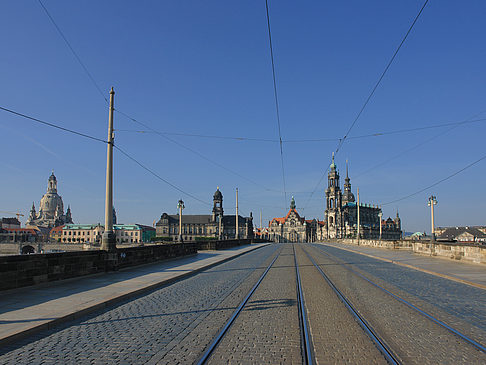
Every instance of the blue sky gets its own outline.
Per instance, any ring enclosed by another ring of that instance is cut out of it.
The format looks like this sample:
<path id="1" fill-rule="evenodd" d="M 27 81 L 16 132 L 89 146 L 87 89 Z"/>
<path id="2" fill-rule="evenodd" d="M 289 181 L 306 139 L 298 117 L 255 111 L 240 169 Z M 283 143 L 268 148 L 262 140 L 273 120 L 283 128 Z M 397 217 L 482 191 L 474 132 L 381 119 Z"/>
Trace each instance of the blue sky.
<path id="1" fill-rule="evenodd" d="M 161 132 L 278 139 L 264 1 L 150 1 L 138 2 L 116 1 L 42 1 L 107 97 L 111 86 L 115 87 L 115 107 Z M 325 179 L 310 199 L 311 194 L 329 163 L 338 142 L 283 143 L 287 196 L 284 200 L 278 143 L 270 142 L 216 139 L 170 135 L 177 145 L 154 133 L 136 133 L 144 128 L 117 113 L 115 117 L 116 144 L 167 180 L 208 203 L 204 205 L 162 183 L 121 154 L 115 153 L 115 204 L 120 222 L 150 224 L 164 212 L 175 213 L 178 199 L 186 201 L 185 213 L 203 214 L 209 212 L 213 192 L 220 185 L 226 213 L 234 213 L 235 187 L 239 187 L 241 213 L 253 212 L 258 224 L 261 208 L 265 222 L 286 213 L 292 194 L 302 215 L 323 219 Z M 421 6 L 423 1 L 337 1 L 269 1 L 283 140 L 343 137 Z M 462 1 L 430 1 L 372 99 L 349 137 L 486 117 L 486 78 L 485 67 L 486 2 L 478 0 Z M 35 117 L 105 139 L 108 111 L 105 101 L 63 41 L 37 1 L 1 1 L 0 6 L 0 105 Z M 65 205 L 70 204 L 75 222 L 94 223 L 103 221 L 106 145 L 65 133 L 0 111 L 1 151 L 0 210 L 28 213 L 33 200 L 37 206 L 52 168 L 56 173 Z M 346 141 L 335 160 L 343 175 L 347 158 L 354 193 L 359 186 L 362 202 L 381 204 L 398 199 L 436 182 L 486 154 L 484 147 L 485 120 L 464 125 Z M 406 231 L 431 231 L 427 197 L 434 193 L 438 200 L 436 225 L 485 225 L 486 192 L 483 187 L 486 160 L 455 177 L 409 199 L 383 206 L 385 216 L 394 215 L 398 207 Z"/>

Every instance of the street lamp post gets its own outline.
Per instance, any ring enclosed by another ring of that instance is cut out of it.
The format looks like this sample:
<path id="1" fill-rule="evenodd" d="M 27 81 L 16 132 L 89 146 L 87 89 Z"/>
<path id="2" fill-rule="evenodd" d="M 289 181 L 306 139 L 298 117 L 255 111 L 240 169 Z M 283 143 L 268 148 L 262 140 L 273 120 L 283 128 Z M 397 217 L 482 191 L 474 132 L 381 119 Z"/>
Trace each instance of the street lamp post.
<path id="1" fill-rule="evenodd" d="M 177 208 L 179 209 L 179 242 L 183 242 L 182 233 L 182 210 L 185 208 L 184 203 L 182 199 L 181 198 L 178 202 Z"/>
<path id="2" fill-rule="evenodd" d="M 382 214 L 383 216 L 381 209 L 380 212 L 378 214 L 380 222 L 380 224 L 379 229 L 380 227 L 379 235 L 379 239 L 381 242 L 382 238 Z"/>
<path id="3" fill-rule="evenodd" d="M 428 204 L 431 208 L 431 232 L 432 240 L 436 241 L 435 240 L 435 233 L 434 214 L 434 206 L 438 204 L 438 202 L 435 195 L 434 197 L 433 195 L 429 197 Z"/>

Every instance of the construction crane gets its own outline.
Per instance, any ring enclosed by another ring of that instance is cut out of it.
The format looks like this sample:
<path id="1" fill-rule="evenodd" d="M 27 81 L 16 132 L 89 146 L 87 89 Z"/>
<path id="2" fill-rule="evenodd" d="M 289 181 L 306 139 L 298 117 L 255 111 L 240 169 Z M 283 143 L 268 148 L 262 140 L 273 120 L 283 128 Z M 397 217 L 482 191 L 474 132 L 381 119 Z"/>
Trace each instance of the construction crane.
<path id="1" fill-rule="evenodd" d="M 23 218 L 24 216 L 24 214 L 19 213 L 21 212 L 13 213 L 15 212 L 4 211 L 0 210 L 0 213 L 4 213 L 8 214 L 15 215 L 17 216 L 17 220 L 21 221 L 20 220 L 21 215 Z"/>

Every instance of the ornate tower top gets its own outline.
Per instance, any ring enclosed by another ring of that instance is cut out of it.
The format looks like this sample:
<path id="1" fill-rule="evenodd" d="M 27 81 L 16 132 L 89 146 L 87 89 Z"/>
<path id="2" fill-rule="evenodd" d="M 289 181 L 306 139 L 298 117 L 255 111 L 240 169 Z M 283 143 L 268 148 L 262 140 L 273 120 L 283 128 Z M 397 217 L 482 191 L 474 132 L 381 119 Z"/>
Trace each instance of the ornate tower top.
<path id="1" fill-rule="evenodd" d="M 216 216 L 220 215 L 221 217 L 223 214 L 223 196 L 221 192 L 217 186 L 217 189 L 213 196 L 213 211 L 212 209 L 213 215 L 213 219 L 215 222 Z"/>
<path id="2" fill-rule="evenodd" d="M 290 207 L 291 210 L 295 210 L 296 209 L 296 205 L 295 200 L 293 195 L 292 197 Z"/>
<path id="3" fill-rule="evenodd" d="M 345 204 L 349 202 L 355 202 L 355 198 L 353 193 L 351 191 L 351 186 L 350 179 L 348 173 L 348 161 L 346 161 L 346 176 L 344 186 L 343 200 L 343 204 Z"/>
<path id="4" fill-rule="evenodd" d="M 53 170 L 48 180 L 48 187 L 47 192 L 50 193 L 57 193 L 57 180 L 55 176 Z"/>
<path id="5" fill-rule="evenodd" d="M 332 154 L 332 162 L 330 166 L 330 169 L 336 169 L 336 165 L 334 159 L 334 151 Z"/>

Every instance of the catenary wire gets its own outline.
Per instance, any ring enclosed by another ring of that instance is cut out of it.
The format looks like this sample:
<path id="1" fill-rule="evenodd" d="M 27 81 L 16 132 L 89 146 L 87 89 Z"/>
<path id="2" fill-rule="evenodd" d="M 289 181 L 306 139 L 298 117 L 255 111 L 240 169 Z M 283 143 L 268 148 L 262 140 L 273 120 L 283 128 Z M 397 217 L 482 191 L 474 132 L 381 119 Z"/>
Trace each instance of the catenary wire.
<path id="1" fill-rule="evenodd" d="M 116 129 L 117 132 L 127 132 L 145 134 L 161 134 L 178 136 L 189 137 L 230 140 L 266 142 L 278 143 L 280 140 L 274 139 L 247 137 L 231 136 L 209 135 L 190 133 L 172 132 L 144 130 L 122 129 Z M 435 124 L 427 126 L 412 128 L 402 129 L 391 131 L 376 132 L 362 135 L 348 137 L 348 140 L 355 139 L 361 139 L 377 137 L 426 130 L 444 128 L 449 126 L 462 125 L 481 122 L 486 122 L 486 118 L 481 118 L 479 119 Z M 308 139 L 302 138 L 304 139 L 294 139 L 282 140 L 283 143 L 300 143 L 340 141 L 340 138 L 320 138 Z"/>
<path id="2" fill-rule="evenodd" d="M 78 55 L 73 48 L 70 43 L 57 24 L 51 15 L 48 10 L 44 5 L 41 0 L 37 0 L 58 32 L 63 39 L 66 44 L 91 81 L 105 101 L 107 103 L 108 103 L 108 99 L 107 99 L 99 86 Z"/>
<path id="3" fill-rule="evenodd" d="M 408 36 L 412 30 L 418 19 L 422 13 L 429 0 L 426 0 L 418 13 L 412 23 L 390 60 L 376 83 L 373 88 L 351 125 L 342 139 L 339 143 L 337 148 L 335 152 L 337 154 L 353 128 L 362 114 L 384 77 L 397 55 Z"/>
<path id="4" fill-rule="evenodd" d="M 188 196 L 189 197 L 206 205 L 210 205 L 209 203 L 198 198 L 190 193 L 187 192 L 172 183 L 167 180 L 163 178 L 155 172 L 140 162 L 122 149 L 118 146 L 114 144 L 113 147 L 119 151 L 129 159 L 136 163 L 138 165 L 145 170 L 166 184 L 170 186 L 176 190 Z"/>
<path id="5" fill-rule="evenodd" d="M 279 138 L 280 154 L 282 174 L 285 202 L 287 202 L 287 194 L 286 189 L 285 174 L 283 152 L 283 147 L 281 129 L 279 108 L 278 99 L 276 79 L 274 58 L 272 40 L 271 33 L 270 20 L 269 15 L 268 0 L 265 0 L 266 12 L 267 23 L 269 43 L 272 70 L 273 82 L 274 93 L 276 112 L 277 121 Z"/>
<path id="6" fill-rule="evenodd" d="M 173 143 L 177 144 L 179 146 L 196 154 L 207 161 L 212 163 L 219 167 L 236 175 L 246 180 L 263 188 L 268 191 L 272 191 L 272 190 L 236 172 L 231 170 L 220 164 L 210 159 L 198 152 L 174 140 L 173 140 L 159 132 L 154 130 L 146 125 L 141 123 L 135 119 L 124 113 L 116 109 L 117 112 L 138 123 L 158 134 L 162 136 Z M 83 69 L 92 82 L 106 102 L 108 102 L 107 98 L 106 98 L 98 85 L 87 68 L 81 60 L 55 21 L 41 1 L 42 0 L 38 0 L 40 4 L 55 27 Z"/>
<path id="7" fill-rule="evenodd" d="M 21 113 L 15 111 L 7 108 L 3 107 L 0 106 L 0 110 L 2 110 L 13 114 L 30 120 L 41 124 L 55 128 L 80 136 L 97 141 L 105 143 L 108 143 L 105 140 L 92 136 L 73 130 L 57 125 L 53 123 L 47 122 L 31 116 Z"/>
<path id="8" fill-rule="evenodd" d="M 407 199 L 423 192 L 429 189 L 438 185 L 443 182 L 448 180 L 466 170 L 480 162 L 485 159 L 486 159 L 486 155 L 485 155 L 480 158 L 464 167 L 448 176 L 444 178 L 443 178 L 436 182 L 411 194 L 405 196 L 382 204 L 380 205 L 387 205 L 391 204 Z"/>
<path id="9" fill-rule="evenodd" d="M 118 113 L 124 116 L 134 122 L 148 129 L 154 133 L 159 135 L 172 143 L 177 145 L 182 148 L 187 150 L 205 160 L 245 180 L 262 188 L 267 191 L 276 191 L 269 188 L 237 172 L 232 170 L 221 164 L 209 158 L 197 151 L 173 139 L 154 129 L 148 125 L 144 123 L 117 109 L 115 109 Z"/>
<path id="10" fill-rule="evenodd" d="M 360 173 L 354 177 L 356 179 L 398 158 L 405 154 L 406 154 L 430 142 L 443 135 L 448 133 L 456 128 L 461 125 L 485 120 L 486 119 L 476 119 L 482 114 L 486 112 L 485 110 L 479 112 L 465 120 L 458 122 L 454 122 L 446 124 L 441 124 L 444 126 L 452 126 L 452 127 L 429 138 L 417 144 L 410 148 L 408 148 L 392 157 Z"/>
<path id="11" fill-rule="evenodd" d="M 350 126 L 344 136 L 339 142 L 335 152 L 336 156 L 340 150 L 343 144 L 348 137 L 349 134 L 356 124 L 361 115 L 371 99 L 384 77 L 397 55 L 402 46 L 422 13 L 429 0 L 426 0 L 418 13 L 414 19 L 411 25 L 395 51 L 381 75 L 368 96 L 365 102 Z M 319 180 L 319 182 L 316 186 L 314 190 L 311 194 L 306 205 L 307 205 L 310 200 L 324 178 L 328 170 L 327 168 L 326 170 Z"/>

